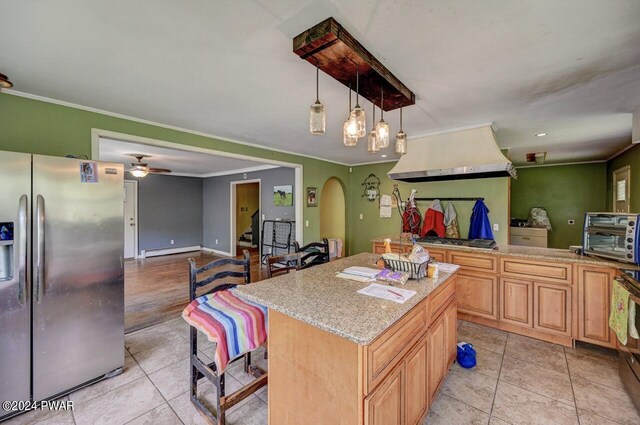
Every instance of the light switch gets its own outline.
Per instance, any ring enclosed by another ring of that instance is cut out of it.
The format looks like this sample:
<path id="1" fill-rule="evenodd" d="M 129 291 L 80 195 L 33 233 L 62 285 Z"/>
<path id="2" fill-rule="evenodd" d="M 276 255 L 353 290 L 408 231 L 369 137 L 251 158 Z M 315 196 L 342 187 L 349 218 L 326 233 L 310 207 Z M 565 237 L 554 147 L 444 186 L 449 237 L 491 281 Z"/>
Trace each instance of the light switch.
<path id="1" fill-rule="evenodd" d="M 217 246 L 218 242 L 218 239 L 215 239 L 215 243 Z"/>
<path id="2" fill-rule="evenodd" d="M 266 218 L 265 214 L 262 214 L 262 220 L 264 221 Z"/>
<path id="3" fill-rule="evenodd" d="M 170 240 L 170 244 L 173 245 L 174 245 L 174 240 L 172 240 L 174 239 Z"/>
<path id="4" fill-rule="evenodd" d="M 359 219 L 362 220 L 363 219 L 363 215 L 361 212 L 359 215 Z"/>
<path id="5" fill-rule="evenodd" d="M 493 226 L 493 230 L 495 231 L 499 231 L 499 225 L 498 223 L 494 223 Z"/>
<path id="6" fill-rule="evenodd" d="M 309 220 L 305 220 L 305 227 L 309 227 Z"/>

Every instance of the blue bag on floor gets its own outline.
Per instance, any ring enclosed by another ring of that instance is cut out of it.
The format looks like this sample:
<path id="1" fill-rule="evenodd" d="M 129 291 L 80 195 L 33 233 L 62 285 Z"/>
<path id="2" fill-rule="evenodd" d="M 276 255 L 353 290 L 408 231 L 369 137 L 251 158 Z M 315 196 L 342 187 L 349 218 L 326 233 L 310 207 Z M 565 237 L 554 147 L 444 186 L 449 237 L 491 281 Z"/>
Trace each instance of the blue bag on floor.
<path id="1" fill-rule="evenodd" d="M 472 368 L 477 365 L 476 356 L 476 352 L 471 344 L 465 342 L 461 342 L 457 344 L 457 361 L 460 366 L 464 368 Z"/>

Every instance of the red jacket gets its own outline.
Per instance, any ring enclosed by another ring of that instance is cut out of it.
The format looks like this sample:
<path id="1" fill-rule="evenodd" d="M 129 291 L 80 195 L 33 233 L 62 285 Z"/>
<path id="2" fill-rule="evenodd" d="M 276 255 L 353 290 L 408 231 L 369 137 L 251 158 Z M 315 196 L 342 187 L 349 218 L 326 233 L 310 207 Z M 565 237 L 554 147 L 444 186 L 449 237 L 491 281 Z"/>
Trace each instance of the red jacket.
<path id="1" fill-rule="evenodd" d="M 430 235 L 436 235 L 441 238 L 445 236 L 446 228 L 444 221 L 444 212 L 440 201 L 436 199 L 430 205 L 425 214 L 421 235 L 423 237 Z"/>

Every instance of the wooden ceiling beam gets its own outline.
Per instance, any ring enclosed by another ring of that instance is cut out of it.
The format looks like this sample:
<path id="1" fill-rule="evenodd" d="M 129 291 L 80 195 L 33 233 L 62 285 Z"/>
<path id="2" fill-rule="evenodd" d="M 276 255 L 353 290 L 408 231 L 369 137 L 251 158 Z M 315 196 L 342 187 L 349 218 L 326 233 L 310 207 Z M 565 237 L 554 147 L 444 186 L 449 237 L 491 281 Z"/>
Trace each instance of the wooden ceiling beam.
<path id="1" fill-rule="evenodd" d="M 293 51 L 301 58 L 318 67 L 324 72 L 348 87 L 350 85 L 355 91 L 356 85 L 356 70 L 360 75 L 360 95 L 380 107 L 381 93 L 384 88 L 384 112 L 415 104 L 415 94 L 396 77 L 370 53 L 333 18 L 329 18 L 293 38 Z"/>

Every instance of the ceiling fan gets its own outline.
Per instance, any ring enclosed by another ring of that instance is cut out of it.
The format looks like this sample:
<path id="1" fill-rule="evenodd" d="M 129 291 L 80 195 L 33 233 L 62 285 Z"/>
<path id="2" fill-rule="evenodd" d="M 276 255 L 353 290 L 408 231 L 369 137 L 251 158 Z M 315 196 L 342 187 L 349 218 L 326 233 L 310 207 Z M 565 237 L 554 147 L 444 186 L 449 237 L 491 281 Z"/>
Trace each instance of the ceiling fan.
<path id="1" fill-rule="evenodd" d="M 143 177 L 150 173 L 169 173 L 173 172 L 169 169 L 161 168 L 155 168 L 149 167 L 147 163 L 143 163 L 141 159 L 150 157 L 152 156 L 141 154 L 131 154 L 129 155 L 137 159 L 137 162 L 131 163 L 132 168 L 128 170 L 134 177 L 142 178 Z"/>

